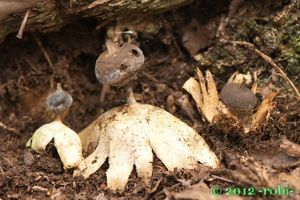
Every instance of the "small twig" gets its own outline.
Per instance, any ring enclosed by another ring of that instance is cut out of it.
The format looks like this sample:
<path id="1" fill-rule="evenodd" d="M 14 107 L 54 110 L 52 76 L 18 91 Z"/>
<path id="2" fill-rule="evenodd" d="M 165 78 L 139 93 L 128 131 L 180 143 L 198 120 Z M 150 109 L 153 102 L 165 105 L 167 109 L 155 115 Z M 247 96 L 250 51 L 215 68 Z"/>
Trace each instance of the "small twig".
<path id="1" fill-rule="evenodd" d="M 97 0 L 93 2 L 88 6 L 88 9 L 91 9 L 102 4 L 109 2 L 109 0 Z"/>
<path id="2" fill-rule="evenodd" d="M 48 189 L 40 186 L 38 186 L 36 185 L 31 188 L 35 191 L 48 192 Z"/>
<path id="3" fill-rule="evenodd" d="M 19 135 L 16 129 L 11 127 L 9 127 L 3 123 L 1 121 L 0 123 L 0 128 L 1 128 L 8 131 L 17 134 L 15 135 Z"/>
<path id="4" fill-rule="evenodd" d="M 30 66 L 30 69 L 32 69 L 31 73 L 36 76 L 37 75 L 41 75 L 42 74 L 40 69 L 33 63 L 31 59 L 27 58 L 24 58 L 25 62 Z"/>
<path id="5" fill-rule="evenodd" d="M 20 28 L 16 37 L 20 39 L 22 39 L 23 35 L 23 34 L 27 20 L 30 13 L 30 9 L 29 8 L 26 12 L 22 22 Z"/>
<path id="6" fill-rule="evenodd" d="M 281 171 L 292 168 L 296 168 L 300 166 L 300 161 L 297 161 L 297 162 L 285 164 L 275 164 L 271 165 L 272 169 L 278 170 Z"/>
<path id="7" fill-rule="evenodd" d="M 215 175 L 212 174 L 211 176 L 216 179 L 218 179 L 226 182 L 233 183 L 234 183 L 234 181 L 226 178 Z"/>
<path id="8" fill-rule="evenodd" d="M 49 55 L 46 50 L 43 46 L 39 38 L 34 34 L 32 34 L 34 39 L 41 50 L 48 64 L 52 69 L 53 70 L 54 70 L 54 66 L 52 60 L 51 60 Z"/>
<path id="9" fill-rule="evenodd" d="M 154 197 L 156 197 L 160 195 L 165 194 L 167 196 L 165 193 L 169 191 L 169 190 L 181 185 L 183 183 L 177 183 L 169 187 L 167 187 L 155 194 L 152 198 L 155 199 Z"/>
<path id="10" fill-rule="evenodd" d="M 163 179 L 164 178 L 160 178 L 156 183 L 153 188 L 149 191 L 148 195 L 145 195 L 147 196 L 143 199 L 150 199 L 152 195 L 156 192 L 157 192 L 158 189 L 161 184 L 161 183 Z"/>
<path id="11" fill-rule="evenodd" d="M 266 62 L 270 64 L 277 72 L 281 74 L 281 75 L 289 84 L 293 90 L 295 94 L 298 98 L 300 98 L 300 94 L 297 88 L 294 84 L 289 78 L 286 74 L 272 59 L 272 58 L 267 55 L 256 48 L 254 44 L 248 42 L 242 41 L 234 41 L 224 40 L 220 40 L 220 42 L 225 43 L 235 44 L 244 46 L 248 48 L 249 49 L 254 50 L 255 53 L 259 56 Z"/>
<path id="12" fill-rule="evenodd" d="M 0 170 L 2 177 L 4 175 L 4 171 L 2 167 L 0 165 Z"/>
<path id="13" fill-rule="evenodd" d="M 160 81 L 154 77 L 154 76 L 147 72 L 143 71 L 142 72 L 142 76 L 143 76 L 151 81 L 156 82 L 154 83 L 159 83 Z"/>
<path id="14" fill-rule="evenodd" d="M 4 159 L 10 166 L 11 167 L 15 167 L 13 164 L 13 163 L 9 158 L 5 157 L 3 157 L 3 161 Z"/>
<path id="15" fill-rule="evenodd" d="M 42 44 L 42 43 L 38 37 L 33 33 L 32 34 L 34 39 L 41 50 L 44 56 L 44 57 L 46 60 L 53 73 L 50 77 L 50 84 L 51 88 L 54 88 L 55 87 L 54 80 L 54 76 L 56 72 L 54 66 L 54 65 L 48 53 Z"/>

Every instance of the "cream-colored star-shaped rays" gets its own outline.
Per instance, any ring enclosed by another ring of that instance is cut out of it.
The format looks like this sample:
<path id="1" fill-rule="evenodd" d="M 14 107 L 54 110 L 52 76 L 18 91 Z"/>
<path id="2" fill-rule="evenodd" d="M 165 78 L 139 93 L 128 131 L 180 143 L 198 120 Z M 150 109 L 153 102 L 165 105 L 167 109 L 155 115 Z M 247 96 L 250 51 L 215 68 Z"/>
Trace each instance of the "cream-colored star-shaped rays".
<path id="1" fill-rule="evenodd" d="M 256 83 L 253 84 L 251 90 L 244 86 L 247 82 L 251 82 L 251 78 L 250 74 L 241 74 L 237 72 L 232 75 L 223 89 L 221 93 L 222 101 L 220 100 L 214 79 L 210 71 L 208 69 L 206 72 L 205 78 L 200 70 L 197 67 L 196 72 L 198 78 L 198 82 L 192 77 L 186 81 L 182 87 L 190 93 L 197 105 L 198 110 L 204 119 L 205 119 L 210 123 L 214 123 L 218 125 L 218 118 L 222 119 L 222 116 L 233 119 L 234 123 L 229 122 L 228 126 L 234 127 L 238 124 L 242 125 L 243 132 L 247 133 L 262 125 L 267 119 L 274 107 L 273 99 L 277 95 L 277 91 L 273 91 L 268 94 L 259 105 L 256 105 L 257 101 L 255 95 L 258 89 Z M 225 128 L 223 132 L 227 132 Z"/>
<path id="2" fill-rule="evenodd" d="M 27 143 L 26 146 L 39 153 L 44 153 L 48 144 L 53 140 L 54 141 L 54 145 L 57 151 L 65 169 L 73 168 L 77 168 L 83 159 L 82 152 L 82 147 L 80 139 L 77 133 L 70 128 L 65 125 L 62 121 L 63 117 L 66 113 L 72 104 L 73 100 L 72 96 L 67 92 L 62 89 L 61 84 L 57 84 L 57 88 L 55 92 L 48 95 L 46 102 L 47 108 L 50 111 L 55 115 L 55 119 L 51 122 L 44 125 L 37 129 Z"/>
<path id="3" fill-rule="evenodd" d="M 196 71 L 199 81 L 200 82 L 197 81 L 193 78 L 188 79 L 183 86 L 183 88 L 189 92 L 192 96 L 197 105 L 198 110 L 201 114 L 208 122 L 212 122 L 213 118 L 222 111 L 222 112 L 226 113 L 228 112 L 227 110 L 220 101 L 219 98 L 215 83 L 212 76 L 211 72 L 208 70 L 206 73 L 205 79 L 204 77 L 200 70 L 197 67 Z"/>
<path id="4" fill-rule="evenodd" d="M 82 154 L 82 149 L 80 140 L 76 132 L 71 129 L 65 125 L 59 120 L 56 120 L 52 122 L 44 125 L 37 129 L 33 135 L 27 143 L 26 146 L 39 153 L 44 153 L 48 144 L 54 139 L 54 145 L 57 151 L 65 169 L 76 168 L 80 164 L 83 159 Z"/>
<path id="5" fill-rule="evenodd" d="M 103 114 L 79 134 L 81 139 L 84 151 L 95 148 L 94 152 L 85 159 L 82 163 L 81 170 L 76 170 L 74 174 L 83 176 L 86 178 L 100 168 L 107 158 L 109 162 L 109 168 L 106 174 L 108 188 L 115 190 L 123 190 L 135 165 L 138 176 L 145 180 L 152 175 L 153 151 L 157 156 L 170 171 L 176 168 L 193 168 L 200 162 L 208 166 L 215 168 L 219 166 L 219 161 L 216 156 L 210 149 L 202 137 L 190 127 L 180 120 L 164 110 L 148 104 L 132 103 L 120 107 L 114 108 Z"/>

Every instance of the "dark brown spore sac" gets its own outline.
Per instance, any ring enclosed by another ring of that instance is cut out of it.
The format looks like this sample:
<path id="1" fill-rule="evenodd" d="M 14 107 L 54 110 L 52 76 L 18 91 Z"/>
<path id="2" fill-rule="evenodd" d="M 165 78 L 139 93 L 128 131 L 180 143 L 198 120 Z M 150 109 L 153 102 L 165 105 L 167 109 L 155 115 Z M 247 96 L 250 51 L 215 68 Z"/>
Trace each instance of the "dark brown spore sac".
<path id="1" fill-rule="evenodd" d="M 220 98 L 224 104 L 230 108 L 231 109 L 243 111 L 244 110 L 245 111 L 254 109 L 257 104 L 257 99 L 254 93 L 243 83 L 242 84 L 236 83 L 229 83 L 225 85 L 220 94 Z"/>
<path id="2" fill-rule="evenodd" d="M 107 51 L 103 52 L 98 58 L 96 62 L 95 71 L 96 76 L 99 82 L 103 84 L 121 87 L 125 85 L 131 81 L 134 77 L 134 76 L 140 69 L 144 62 L 144 56 L 142 50 L 136 46 L 131 44 L 126 43 L 119 47 L 108 40 L 106 44 L 107 48 Z"/>

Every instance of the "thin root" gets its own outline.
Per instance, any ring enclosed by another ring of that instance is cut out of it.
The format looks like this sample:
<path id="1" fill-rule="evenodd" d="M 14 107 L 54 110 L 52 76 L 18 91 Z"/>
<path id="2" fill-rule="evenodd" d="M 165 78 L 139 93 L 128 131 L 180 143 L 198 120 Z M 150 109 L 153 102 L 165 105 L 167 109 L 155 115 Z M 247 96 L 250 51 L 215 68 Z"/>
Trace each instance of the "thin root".
<path id="1" fill-rule="evenodd" d="M 15 135 L 19 135 L 19 134 L 16 129 L 16 128 L 9 127 L 3 123 L 1 121 L 0 124 L 0 128 L 1 128 L 8 131 L 17 134 Z"/>
<path id="2" fill-rule="evenodd" d="M 51 60 L 49 55 L 46 50 L 43 46 L 39 38 L 34 34 L 33 33 L 33 37 L 37 44 L 41 50 L 48 64 L 51 68 L 53 70 L 54 70 L 54 66 L 52 60 Z"/>

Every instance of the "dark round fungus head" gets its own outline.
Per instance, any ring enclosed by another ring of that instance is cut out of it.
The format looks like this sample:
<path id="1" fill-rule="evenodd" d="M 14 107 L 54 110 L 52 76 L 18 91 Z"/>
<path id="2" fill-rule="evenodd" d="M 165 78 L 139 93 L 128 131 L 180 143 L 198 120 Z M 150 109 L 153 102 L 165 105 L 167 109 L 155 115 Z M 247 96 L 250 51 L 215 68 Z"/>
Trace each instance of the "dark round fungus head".
<path id="1" fill-rule="evenodd" d="M 257 99 L 255 95 L 245 84 L 246 83 L 239 84 L 241 83 L 229 83 L 225 85 L 220 94 L 220 98 L 225 105 L 229 108 L 233 110 L 242 111 L 250 111 L 255 108 L 255 107 L 257 103 Z"/>
<path id="2" fill-rule="evenodd" d="M 46 101 L 47 107 L 47 109 L 57 114 L 61 114 L 65 111 L 72 105 L 73 99 L 71 95 L 67 92 L 63 91 L 61 87 L 61 84 L 57 84 L 57 90 L 53 93 L 48 96 Z"/>
<path id="3" fill-rule="evenodd" d="M 140 69 L 144 62 L 144 57 L 143 53 L 140 48 L 134 45 L 125 43 L 121 46 L 116 45 L 110 41 L 106 41 L 107 50 L 100 55 L 96 62 L 95 71 L 96 76 L 99 82 L 103 84 L 117 86 L 123 86 L 130 82 L 134 77 L 139 69 Z"/>

